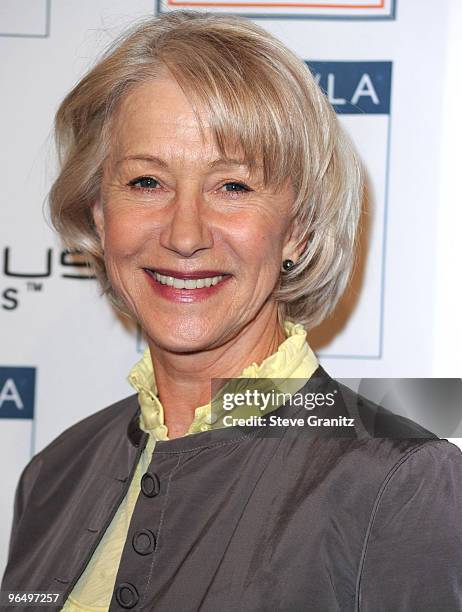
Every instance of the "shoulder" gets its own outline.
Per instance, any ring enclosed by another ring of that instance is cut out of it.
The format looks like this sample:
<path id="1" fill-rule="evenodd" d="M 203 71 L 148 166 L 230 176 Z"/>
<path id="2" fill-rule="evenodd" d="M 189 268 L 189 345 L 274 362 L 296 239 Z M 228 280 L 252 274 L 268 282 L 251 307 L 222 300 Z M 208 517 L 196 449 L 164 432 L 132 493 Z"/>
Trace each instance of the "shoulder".
<path id="1" fill-rule="evenodd" d="M 462 524 L 460 520 L 462 513 L 462 452 L 458 447 L 444 438 L 427 442 L 407 452 L 388 472 L 382 482 L 374 503 L 364 541 L 357 584 L 358 609 L 365 611 L 381 609 L 404 609 L 412 611 L 428 611 L 438 609 L 462 610 Z M 377 589 L 376 576 L 381 575 L 381 590 Z"/>
<path id="2" fill-rule="evenodd" d="M 457 480 L 460 484 L 462 496 L 462 452 L 460 448 L 445 438 L 427 441 L 407 451 L 387 474 L 377 495 L 377 507 L 383 510 L 388 503 L 392 502 L 394 493 L 403 494 L 402 486 L 406 484 L 406 496 L 411 497 L 414 489 L 419 491 L 421 499 L 424 492 L 441 487 L 445 479 L 451 480 L 453 486 Z M 434 500 L 439 503 L 443 500 L 440 498 Z M 428 502 L 433 501 L 428 498 Z"/>
<path id="3" fill-rule="evenodd" d="M 428 440 L 406 452 L 387 474 L 377 494 L 374 520 L 395 507 L 402 506 L 411 502 L 419 502 L 425 505 L 426 512 L 438 506 L 441 511 L 450 511 L 451 494 L 455 492 L 455 486 L 459 489 L 452 501 L 458 500 L 462 503 L 462 452 L 460 448 L 446 439 Z"/>
<path id="4" fill-rule="evenodd" d="M 400 416 L 355 392 L 331 378 L 327 390 L 337 389 L 341 398 L 336 408 L 338 412 L 358 418 L 354 433 L 337 436 L 332 440 L 321 440 L 312 459 L 317 471 L 325 470 L 328 486 L 324 492 L 324 511 L 330 522 L 342 527 L 340 542 L 336 532 L 328 532 L 337 549 L 347 542 L 348 558 L 355 560 L 351 567 L 352 589 L 355 593 L 355 610 L 374 612 L 378 610 L 404 610 L 419 612 L 439 609 L 462 610 L 462 464 L 462 450 L 447 439 L 441 439 L 414 421 Z M 380 575 L 380 589 L 376 577 Z"/>
<path id="5" fill-rule="evenodd" d="M 103 435 L 111 435 L 112 432 L 120 431 L 127 426 L 138 406 L 137 401 L 137 394 L 132 394 L 80 420 L 67 428 L 39 452 L 36 456 L 46 456 L 53 453 L 54 450 L 64 445 L 67 447 L 77 444 L 81 444 L 82 440 L 97 439 Z"/>
<path id="6" fill-rule="evenodd" d="M 382 486 L 401 465 L 409 461 L 408 466 L 424 470 L 423 458 L 433 459 L 435 469 L 440 465 L 443 470 L 448 456 L 457 464 L 461 459 L 461 452 L 458 447 L 443 439 L 414 421 L 394 413 L 351 389 L 322 370 L 323 383 L 316 389 L 326 395 L 331 392 L 336 401 L 330 406 L 310 411 L 333 423 L 329 428 L 320 427 L 315 430 L 314 449 L 307 441 L 306 436 L 298 436 L 297 440 L 292 441 L 301 466 L 313 462 L 313 455 L 320 471 L 325 472 L 331 486 L 327 495 L 335 506 L 335 500 L 341 499 L 350 507 L 363 502 L 362 521 L 367 517 Z M 406 471 L 403 467 L 399 474 L 404 475 Z"/>
<path id="7" fill-rule="evenodd" d="M 68 427 L 31 458 L 24 468 L 20 476 L 18 488 L 27 496 L 27 491 L 31 486 L 44 465 L 50 469 L 60 465 L 68 458 L 76 457 L 81 454 L 84 448 L 88 452 L 95 448 L 108 439 L 117 439 L 119 435 L 124 435 L 138 408 L 137 394 L 132 394 L 80 420 Z"/>
<path id="8" fill-rule="evenodd" d="M 460 448 L 446 439 L 437 439 L 424 441 L 410 448 L 399 457 L 384 475 L 376 496 L 374 508 L 371 514 L 371 529 L 380 522 L 380 518 L 389 513 L 397 512 L 399 508 L 422 504 L 429 519 L 431 508 L 439 508 L 438 514 L 450 511 L 451 501 L 458 501 L 458 509 L 462 511 L 462 452 Z M 457 494 L 453 497 L 455 487 L 459 488 Z"/>

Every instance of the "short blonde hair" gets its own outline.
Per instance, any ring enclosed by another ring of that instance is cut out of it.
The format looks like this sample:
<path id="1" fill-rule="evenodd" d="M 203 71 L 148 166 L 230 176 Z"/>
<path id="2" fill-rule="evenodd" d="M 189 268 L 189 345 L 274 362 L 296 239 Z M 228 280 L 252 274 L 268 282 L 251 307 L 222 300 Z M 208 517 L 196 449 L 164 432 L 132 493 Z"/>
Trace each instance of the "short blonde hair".
<path id="1" fill-rule="evenodd" d="M 136 85 L 155 77 L 166 67 L 189 97 L 207 110 L 218 149 L 225 157 L 237 144 L 251 170 L 258 159 L 262 161 L 265 184 L 280 188 L 290 177 L 295 195 L 291 220 L 298 233 L 298 247 L 307 242 L 294 268 L 282 275 L 273 295 L 278 304 L 279 322 L 288 319 L 302 323 L 307 328 L 316 326 L 332 311 L 347 285 L 354 264 L 363 187 L 362 168 L 350 140 L 341 128 L 335 112 L 304 62 L 268 32 L 245 17 L 179 10 L 135 22 L 107 48 L 94 66 L 65 97 L 56 113 L 54 128 L 60 171 L 49 193 L 51 222 L 68 248 L 79 249 L 92 265 L 103 293 L 122 314 L 133 316 L 111 286 L 104 263 L 104 255 L 91 212 L 91 206 L 99 196 L 103 165 L 109 154 L 112 139 L 111 121 L 123 97 Z"/>

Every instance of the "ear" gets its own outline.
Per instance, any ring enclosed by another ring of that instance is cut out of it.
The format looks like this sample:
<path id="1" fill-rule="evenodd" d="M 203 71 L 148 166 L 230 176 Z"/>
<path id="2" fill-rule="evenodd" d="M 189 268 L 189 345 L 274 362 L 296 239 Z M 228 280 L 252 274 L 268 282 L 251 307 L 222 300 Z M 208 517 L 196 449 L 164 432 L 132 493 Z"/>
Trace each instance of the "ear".
<path id="1" fill-rule="evenodd" d="M 94 222 L 101 244 L 103 250 L 104 252 L 104 243 L 105 239 L 104 226 L 104 216 L 102 199 L 98 198 L 92 205 L 92 214 Z"/>
<path id="2" fill-rule="evenodd" d="M 283 260 L 289 258 L 296 262 L 299 258 L 304 250 L 308 242 L 308 237 L 301 243 L 297 245 L 297 241 L 300 237 L 300 233 L 295 229 L 295 225 L 288 229 L 288 234 L 285 241 L 282 253 Z"/>

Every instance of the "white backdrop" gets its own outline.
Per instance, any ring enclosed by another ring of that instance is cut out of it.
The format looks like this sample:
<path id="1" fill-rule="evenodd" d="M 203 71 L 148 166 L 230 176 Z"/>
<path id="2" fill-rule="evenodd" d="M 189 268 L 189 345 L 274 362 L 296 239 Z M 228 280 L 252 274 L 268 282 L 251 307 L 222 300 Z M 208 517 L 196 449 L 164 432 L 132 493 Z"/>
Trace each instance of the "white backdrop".
<path id="1" fill-rule="evenodd" d="M 225 1 L 214 9 L 244 13 L 276 35 L 311 65 L 355 143 L 368 169 L 370 197 L 367 212 L 365 255 L 350 291 L 329 321 L 310 333 L 309 340 L 327 371 L 335 377 L 460 377 L 462 372 L 460 307 L 461 203 L 457 184 L 460 128 L 455 125 L 459 117 L 462 10 L 460 0 L 370 0 L 357 9 L 352 1 L 320 1 L 282 9 L 280 0 L 276 9 L 271 2 L 256 2 L 254 7 L 228 7 Z M 82 269 L 70 263 L 44 216 L 44 202 L 55 171 L 51 131 L 53 116 L 60 101 L 93 62 L 96 54 L 126 25 L 139 16 L 175 9 L 176 1 L 157 3 L 152 0 L 0 0 L 1 80 L 4 92 L 0 102 L 1 164 L 0 387 L 0 458 L 2 462 L 2 495 L 0 501 L 0 570 L 3 574 L 12 514 L 13 494 L 20 472 L 29 459 L 71 424 L 133 392 L 125 377 L 145 346 L 138 334 L 125 329 L 102 298 L 93 279 L 85 278 Z"/>

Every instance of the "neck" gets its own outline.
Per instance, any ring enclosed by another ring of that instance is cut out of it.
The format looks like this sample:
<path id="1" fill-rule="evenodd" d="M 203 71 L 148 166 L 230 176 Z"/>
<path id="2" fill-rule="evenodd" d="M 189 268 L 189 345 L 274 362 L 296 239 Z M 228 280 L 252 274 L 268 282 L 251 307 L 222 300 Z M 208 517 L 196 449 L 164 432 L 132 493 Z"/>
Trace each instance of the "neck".
<path id="1" fill-rule="evenodd" d="M 148 343 L 152 360 L 155 365 L 155 375 L 158 395 L 164 409 L 164 421 L 168 429 L 169 440 L 185 434 L 194 418 L 195 408 L 210 402 L 210 383 L 212 378 L 230 378 L 239 376 L 245 367 L 256 361 L 258 365 L 267 357 L 274 353 L 286 336 L 277 319 L 277 307 L 265 311 L 261 311 L 257 317 L 241 329 L 237 335 L 216 348 L 192 353 L 173 353 L 162 349 L 149 338 Z"/>

